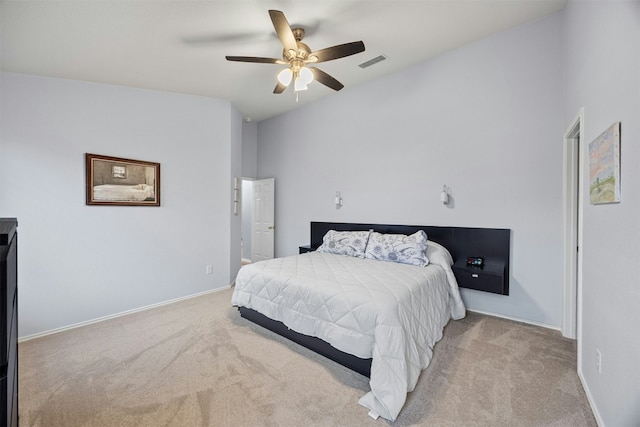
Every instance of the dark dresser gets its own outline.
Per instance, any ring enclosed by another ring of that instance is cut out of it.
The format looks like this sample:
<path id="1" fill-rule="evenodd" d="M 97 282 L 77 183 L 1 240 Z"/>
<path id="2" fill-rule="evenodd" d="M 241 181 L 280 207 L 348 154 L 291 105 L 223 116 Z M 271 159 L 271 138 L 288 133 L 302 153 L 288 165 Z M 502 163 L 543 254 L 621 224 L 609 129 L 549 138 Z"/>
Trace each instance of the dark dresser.
<path id="1" fill-rule="evenodd" d="M 0 362 L 0 426 L 18 426 L 18 396 L 17 321 L 17 246 L 18 242 L 17 227 L 17 220 L 13 218 L 0 218 Z"/>

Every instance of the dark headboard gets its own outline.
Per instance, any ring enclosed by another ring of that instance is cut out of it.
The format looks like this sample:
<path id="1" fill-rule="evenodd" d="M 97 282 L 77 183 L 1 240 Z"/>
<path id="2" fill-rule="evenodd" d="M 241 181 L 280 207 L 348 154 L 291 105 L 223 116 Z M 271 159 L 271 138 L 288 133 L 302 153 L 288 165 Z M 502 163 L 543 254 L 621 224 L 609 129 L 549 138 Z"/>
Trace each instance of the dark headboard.
<path id="1" fill-rule="evenodd" d="M 476 228 L 432 226 L 394 225 L 384 224 L 339 223 L 327 222 L 311 222 L 311 229 L 310 242 L 312 248 L 316 248 L 322 244 L 323 237 L 329 230 L 346 231 L 362 231 L 371 230 L 383 233 L 404 234 L 409 235 L 421 230 L 425 231 L 429 240 L 439 243 L 447 248 L 451 254 L 457 267 L 454 271 L 461 287 L 465 287 L 508 295 L 510 246 L 510 229 Z M 466 287 L 464 277 L 459 277 L 458 273 L 463 273 L 465 259 L 472 256 L 480 256 L 484 258 L 487 266 L 486 273 L 494 262 L 504 266 L 502 291 L 498 292 L 490 289 L 479 289 L 471 285 Z"/>

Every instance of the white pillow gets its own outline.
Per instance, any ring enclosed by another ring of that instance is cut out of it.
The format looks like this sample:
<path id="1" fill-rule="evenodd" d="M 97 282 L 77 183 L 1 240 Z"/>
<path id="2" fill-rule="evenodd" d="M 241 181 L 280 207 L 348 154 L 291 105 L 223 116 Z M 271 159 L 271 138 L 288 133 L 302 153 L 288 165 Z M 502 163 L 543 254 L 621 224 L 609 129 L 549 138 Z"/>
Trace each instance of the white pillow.
<path id="1" fill-rule="evenodd" d="M 421 230 L 409 236 L 401 234 L 383 234 L 376 232 L 371 233 L 365 252 L 365 258 L 384 261 L 388 261 L 421 266 L 426 266 L 429 262 L 426 252 L 427 246 L 427 236 L 425 232 Z"/>
<path id="2" fill-rule="evenodd" d="M 427 244 L 426 255 L 430 262 L 434 264 L 442 265 L 446 265 L 450 266 L 453 265 L 453 259 L 449 251 L 443 246 L 435 242 L 429 240 Z"/>
<path id="3" fill-rule="evenodd" d="M 368 239 L 371 232 L 369 231 L 344 231 L 340 232 L 335 230 L 329 230 L 323 238 L 323 243 L 316 251 L 321 252 L 364 258 L 364 254 Z"/>

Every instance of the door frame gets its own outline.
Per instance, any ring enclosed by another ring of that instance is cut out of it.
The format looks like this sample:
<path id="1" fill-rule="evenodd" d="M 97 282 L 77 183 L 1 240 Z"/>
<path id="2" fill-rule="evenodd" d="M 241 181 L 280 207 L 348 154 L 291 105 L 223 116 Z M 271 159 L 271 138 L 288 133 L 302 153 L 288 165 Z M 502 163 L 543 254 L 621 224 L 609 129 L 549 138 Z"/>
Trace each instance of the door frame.
<path id="1" fill-rule="evenodd" d="M 582 284 L 583 248 L 582 244 L 583 236 L 583 208 L 584 202 L 581 196 L 585 194 L 584 187 L 585 148 L 583 143 L 584 135 L 584 107 L 582 107 L 571 122 L 564 135 L 563 144 L 564 162 L 563 185 L 563 225 L 564 243 L 563 247 L 564 269 L 564 294 L 562 332 L 563 336 L 581 341 L 582 333 Z M 581 354 L 580 347 L 578 344 L 578 367 L 581 362 Z"/>

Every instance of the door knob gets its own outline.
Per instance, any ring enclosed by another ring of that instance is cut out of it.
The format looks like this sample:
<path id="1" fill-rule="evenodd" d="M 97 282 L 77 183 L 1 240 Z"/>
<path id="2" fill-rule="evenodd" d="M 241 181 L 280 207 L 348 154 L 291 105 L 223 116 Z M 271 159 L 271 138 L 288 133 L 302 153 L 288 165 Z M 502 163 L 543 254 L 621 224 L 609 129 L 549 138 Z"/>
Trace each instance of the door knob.
<path id="1" fill-rule="evenodd" d="M 275 227 L 273 226 L 269 226 L 268 229 L 275 229 Z"/>

